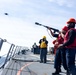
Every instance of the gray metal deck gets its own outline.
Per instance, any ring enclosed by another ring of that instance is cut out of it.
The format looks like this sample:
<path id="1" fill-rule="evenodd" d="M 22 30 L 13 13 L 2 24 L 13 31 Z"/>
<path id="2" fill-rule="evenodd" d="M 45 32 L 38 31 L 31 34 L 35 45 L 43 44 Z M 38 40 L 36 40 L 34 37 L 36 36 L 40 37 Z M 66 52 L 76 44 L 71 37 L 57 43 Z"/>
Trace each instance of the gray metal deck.
<path id="1" fill-rule="evenodd" d="M 47 55 L 47 63 L 39 63 L 40 58 L 39 55 L 40 54 L 34 54 L 30 52 L 26 52 L 28 53 L 23 55 L 22 54 L 18 55 L 15 55 L 7 64 L 2 70 L 2 74 L 0 75 L 52 75 L 52 72 L 54 72 L 54 67 L 53 69 L 54 65 L 54 61 L 53 63 L 54 59 L 54 55 Z M 62 75 L 66 75 L 66 73 L 64 69 L 63 68 L 62 66 L 62 73 L 59 74 Z"/>

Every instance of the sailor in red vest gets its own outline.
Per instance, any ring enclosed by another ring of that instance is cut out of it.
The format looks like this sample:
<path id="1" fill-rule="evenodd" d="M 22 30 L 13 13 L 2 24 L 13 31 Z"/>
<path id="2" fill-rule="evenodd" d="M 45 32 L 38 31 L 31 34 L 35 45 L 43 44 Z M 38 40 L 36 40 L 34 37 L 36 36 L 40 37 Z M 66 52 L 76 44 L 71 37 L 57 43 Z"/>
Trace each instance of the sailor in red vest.
<path id="1" fill-rule="evenodd" d="M 65 48 L 66 54 L 66 61 L 68 69 L 67 74 L 68 75 L 76 75 L 75 64 L 75 59 L 76 45 L 76 31 L 75 27 L 76 21 L 74 18 L 70 18 L 68 22 L 67 21 L 67 25 L 69 29 L 66 34 L 64 38 L 64 43 L 59 46 L 61 48 L 65 47 L 66 49 Z"/>
<path id="2" fill-rule="evenodd" d="M 56 75 L 60 73 L 61 71 L 61 63 L 63 63 L 63 66 L 65 70 L 67 70 L 65 58 L 65 52 L 61 49 L 58 48 L 59 44 L 63 44 L 64 40 L 64 36 L 68 30 L 68 28 L 69 27 L 65 26 L 61 29 L 63 30 L 59 33 L 57 38 L 55 42 L 52 43 L 54 44 L 56 49 L 54 50 L 56 50 L 55 53 L 55 59 L 54 64 L 55 72 L 51 74 L 53 75 Z M 55 34 L 54 33 L 54 35 L 55 35 Z M 56 33 L 56 35 L 57 35 L 57 34 Z"/>
<path id="3" fill-rule="evenodd" d="M 54 46 L 54 56 L 56 53 L 56 51 L 58 47 L 58 45 L 56 45 L 56 43 L 58 39 L 56 38 L 56 39 L 52 41 L 54 42 L 52 42 Z"/>

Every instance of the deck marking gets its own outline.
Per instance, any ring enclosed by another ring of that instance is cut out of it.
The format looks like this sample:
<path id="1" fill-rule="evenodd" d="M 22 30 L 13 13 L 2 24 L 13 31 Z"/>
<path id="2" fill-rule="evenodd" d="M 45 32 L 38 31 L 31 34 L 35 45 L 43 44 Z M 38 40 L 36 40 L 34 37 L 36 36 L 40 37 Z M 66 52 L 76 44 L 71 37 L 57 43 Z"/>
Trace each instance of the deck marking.
<path id="1" fill-rule="evenodd" d="M 20 74 L 25 67 L 35 62 L 31 62 L 31 63 L 26 64 L 23 66 L 21 68 L 17 73 L 17 75 L 21 75 Z"/>

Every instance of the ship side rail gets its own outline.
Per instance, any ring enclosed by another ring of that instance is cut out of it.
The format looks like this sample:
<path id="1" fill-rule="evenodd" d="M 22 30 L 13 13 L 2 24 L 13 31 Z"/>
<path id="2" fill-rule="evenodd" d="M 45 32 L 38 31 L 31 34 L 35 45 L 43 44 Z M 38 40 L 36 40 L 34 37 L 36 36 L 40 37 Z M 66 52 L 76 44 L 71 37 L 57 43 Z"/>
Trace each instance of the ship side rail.
<path id="1" fill-rule="evenodd" d="M 6 43 L 10 44 L 10 47 L 7 53 L 8 54 L 6 54 L 2 56 L 1 55 L 0 60 L 1 60 L 5 61 L 3 62 L 4 63 L 0 62 L 0 69 L 4 68 L 8 61 L 14 57 L 14 56 L 18 54 L 18 56 L 21 52 L 21 50 L 22 50 L 26 47 L 21 46 L 17 46 L 14 44 L 10 43 L 6 41 Z M 1 59 L 3 56 L 5 56 L 5 58 L 3 59 Z"/>

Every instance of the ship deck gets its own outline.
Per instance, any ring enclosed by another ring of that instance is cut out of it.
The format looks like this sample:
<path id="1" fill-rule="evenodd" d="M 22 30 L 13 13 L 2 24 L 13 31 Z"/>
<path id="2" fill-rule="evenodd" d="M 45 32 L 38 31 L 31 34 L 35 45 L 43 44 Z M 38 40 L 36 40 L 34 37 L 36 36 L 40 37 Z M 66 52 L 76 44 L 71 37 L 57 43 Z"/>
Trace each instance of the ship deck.
<path id="1" fill-rule="evenodd" d="M 25 54 L 17 54 L 12 58 L 11 59 L 5 66 L 2 70 L 1 75 L 52 75 L 52 74 L 54 71 L 54 55 L 48 54 L 47 57 L 47 63 L 42 63 L 38 62 L 40 61 L 40 55 L 38 54 L 33 54 L 33 53 L 29 51 Z M 59 75 L 66 75 L 66 71 L 62 68 L 64 67 L 61 67 L 62 71 Z"/>

